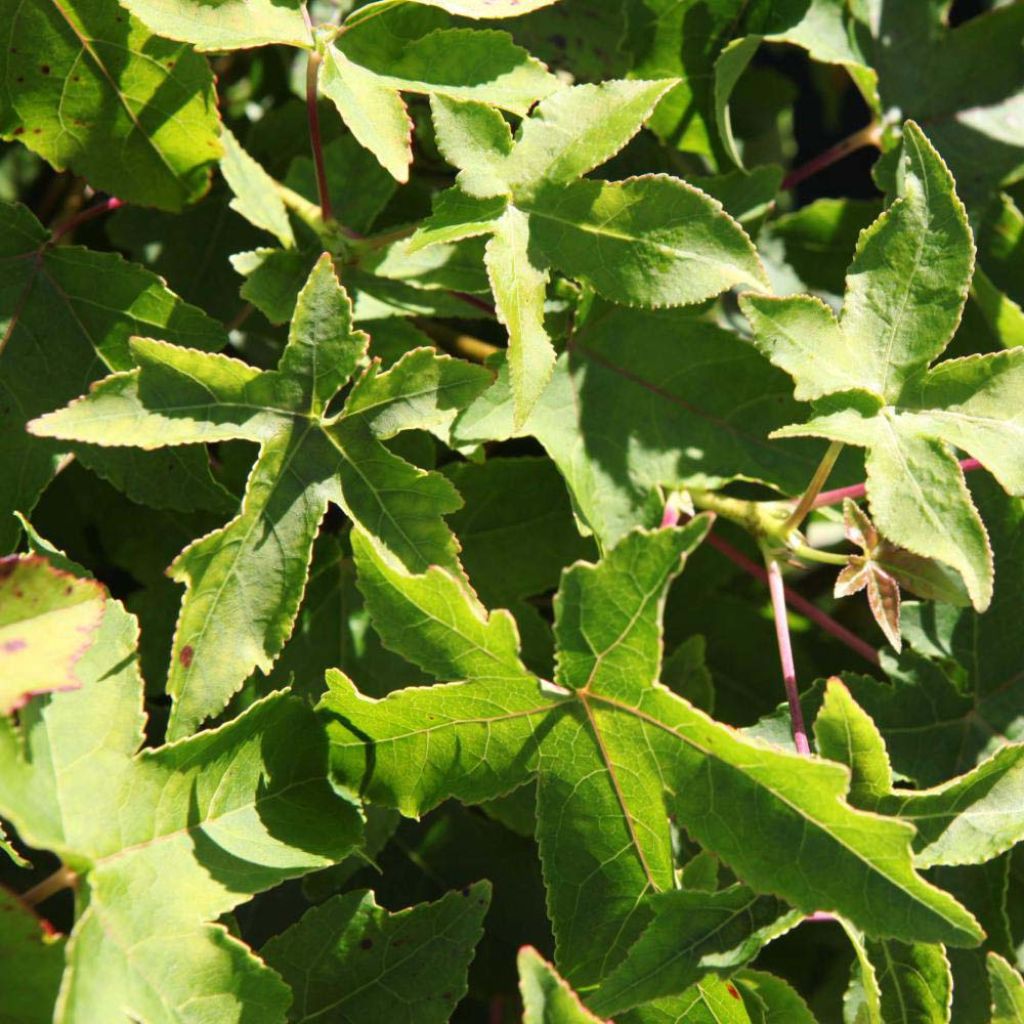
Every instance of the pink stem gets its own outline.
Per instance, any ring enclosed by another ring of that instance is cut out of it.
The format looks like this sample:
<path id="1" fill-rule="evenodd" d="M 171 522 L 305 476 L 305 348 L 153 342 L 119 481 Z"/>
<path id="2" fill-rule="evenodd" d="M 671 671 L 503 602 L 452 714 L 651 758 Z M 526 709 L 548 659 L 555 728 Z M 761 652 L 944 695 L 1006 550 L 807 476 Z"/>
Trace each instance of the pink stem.
<path id="1" fill-rule="evenodd" d="M 823 923 L 836 921 L 836 917 L 831 913 L 824 911 L 818 911 L 808 915 L 804 919 L 804 921 L 811 922 L 819 922 Z"/>
<path id="2" fill-rule="evenodd" d="M 876 667 L 881 663 L 877 651 L 806 598 L 790 588 L 784 587 L 784 596 L 789 605 Z M 732 545 L 709 532 L 706 542 L 747 573 L 762 582 L 769 582 L 768 574 L 764 568 L 748 558 Z M 666 503 L 661 523 L 662 527 L 677 526 L 681 518 L 680 511 L 671 503 Z"/>
<path id="3" fill-rule="evenodd" d="M 839 504 L 846 498 L 857 500 L 865 496 L 866 490 L 866 483 L 859 484 L 820 493 L 813 503 L 811 507 L 816 508 L 832 505 Z M 959 465 L 964 473 L 970 472 L 983 467 L 979 461 L 972 458 L 960 460 Z"/>
<path id="4" fill-rule="evenodd" d="M 790 710 L 792 732 L 797 751 L 801 754 L 810 754 L 810 749 L 797 686 L 795 665 L 792 650 L 788 622 L 785 589 L 780 566 L 777 560 L 773 558 L 768 561 L 767 573 L 776 629 L 776 633 L 785 689 Z"/>
<path id="5" fill-rule="evenodd" d="M 874 666 L 879 666 L 880 660 L 877 651 L 810 601 L 789 587 L 784 587 L 785 599 L 793 609 L 802 614 L 846 646 L 860 655 Z M 750 575 L 764 582 L 768 582 L 768 574 L 761 566 L 749 559 L 727 542 L 711 534 L 706 542 Z"/>
<path id="6" fill-rule="evenodd" d="M 115 197 L 111 197 L 105 200 L 79 212 L 55 228 L 50 240 L 50 244 L 55 244 L 62 238 L 82 225 L 102 215 L 115 210 L 123 205 L 123 201 Z"/>

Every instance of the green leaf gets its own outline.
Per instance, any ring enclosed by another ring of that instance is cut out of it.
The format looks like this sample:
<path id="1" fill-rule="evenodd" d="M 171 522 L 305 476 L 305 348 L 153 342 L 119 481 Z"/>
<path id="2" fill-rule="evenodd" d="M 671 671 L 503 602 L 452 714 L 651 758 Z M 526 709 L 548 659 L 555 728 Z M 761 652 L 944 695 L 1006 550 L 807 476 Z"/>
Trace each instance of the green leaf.
<path id="1" fill-rule="evenodd" d="M 961 573 L 976 609 L 983 610 L 991 601 L 993 578 L 989 542 L 949 446 L 954 444 L 983 461 L 1010 492 L 1024 491 L 1024 469 L 1014 437 L 1021 431 L 1019 404 L 1013 398 L 1024 383 L 1024 349 L 948 361 L 928 370 L 928 364 L 945 349 L 959 321 L 973 267 L 973 242 L 948 169 L 915 124 L 906 123 L 899 198 L 861 236 L 848 277 L 844 309 L 838 323 L 826 307 L 807 297 L 780 299 L 747 296 L 743 306 L 754 327 L 756 344 L 772 361 L 795 377 L 797 398 L 822 399 L 810 423 L 777 431 L 776 436 L 819 436 L 867 448 L 868 493 L 873 516 L 885 538 L 915 554 L 937 559 Z"/>
<path id="2" fill-rule="evenodd" d="M 1024 744 L 1006 745 L 971 771 L 929 789 L 895 789 L 884 740 L 874 723 L 837 678 L 827 683 L 825 698 L 814 725 L 819 754 L 847 765 L 853 774 L 849 800 L 857 806 L 908 821 L 916 827 L 914 864 L 923 869 L 939 865 L 979 864 L 991 860 L 1024 838 L 1024 827 L 1018 810 L 1024 790 Z"/>
<path id="3" fill-rule="evenodd" d="M 523 15 L 558 2 L 558 0 L 411 0 L 416 4 L 440 9 L 457 16 L 478 19 L 505 18 Z M 361 8 L 349 21 L 349 25 L 358 24 L 405 2 L 405 0 L 378 0 Z"/>
<path id="4" fill-rule="evenodd" d="M 384 169 L 400 182 L 407 182 L 412 161 L 412 122 L 399 91 L 379 80 L 377 76 L 349 60 L 340 50 L 333 46 L 326 49 L 319 72 L 319 89 L 333 102 L 346 125 L 358 141 L 373 154 Z"/>
<path id="5" fill-rule="evenodd" d="M 724 980 L 714 975 L 708 975 L 704 980 L 692 986 L 682 995 L 654 1001 L 619 1016 L 617 1024 L 756 1024 L 761 1024 L 760 1017 L 751 1016 L 739 990 L 733 982 Z"/>
<path id="6" fill-rule="evenodd" d="M 341 35 L 335 46 L 361 68 L 375 75 L 380 85 L 404 92 L 441 95 L 464 101 L 480 101 L 524 117 L 533 104 L 561 87 L 558 79 L 505 32 L 470 28 L 429 28 L 432 18 L 421 27 L 429 29 L 422 34 L 416 10 L 397 8 L 397 18 L 377 17 L 358 32 Z M 395 38 L 401 39 L 401 46 L 395 47 Z"/>
<path id="7" fill-rule="evenodd" d="M 603 1015 L 617 1014 L 632 1007 L 669 995 L 680 994 L 710 969 L 724 969 L 740 966 L 753 958 L 768 941 L 799 922 L 800 916 L 775 897 L 758 895 L 741 884 L 715 892 L 673 891 L 659 894 L 649 901 L 655 917 L 625 957 L 587 1001 L 593 1010 Z"/>
<path id="8" fill-rule="evenodd" d="M 579 564 L 566 571 L 556 603 L 557 668 L 555 685 L 527 679 L 517 683 L 471 680 L 459 684 L 401 691 L 370 702 L 344 677 L 333 673 L 325 699 L 335 778 L 373 800 L 417 816 L 450 796 L 471 803 L 493 798 L 538 777 L 537 829 L 560 968 L 575 986 L 590 986 L 609 974 L 651 919 L 645 896 L 674 888 L 673 855 L 667 817 L 671 813 L 690 836 L 729 865 L 754 891 L 778 894 L 804 912 L 827 908 L 847 914 L 880 936 L 970 944 L 979 936 L 971 916 L 913 872 L 910 857 L 911 828 L 903 823 L 854 810 L 843 800 L 849 780 L 844 767 L 792 755 L 746 740 L 655 683 L 661 660 L 661 605 L 682 555 L 701 539 L 707 524 L 699 518 L 684 530 L 634 531 L 596 566 Z M 776 837 L 769 846 L 757 841 L 767 833 Z"/>
<path id="9" fill-rule="evenodd" d="M 784 374 L 768 365 L 749 344 L 722 328 L 685 311 L 640 312 L 596 301 L 585 319 L 577 325 L 568 354 L 560 358 L 549 387 L 520 431 L 513 427 L 503 378 L 464 412 L 454 427 L 457 440 L 467 444 L 530 433 L 542 443 L 570 487 L 576 512 L 604 545 L 612 545 L 634 526 L 658 524 L 663 508 L 662 489 L 716 489 L 735 479 L 758 480 L 789 494 L 799 493 L 815 470 L 821 451 L 811 443 L 776 443 L 767 439 L 772 430 L 800 413 Z"/>
<path id="10" fill-rule="evenodd" d="M 4 268 L 0 291 L 0 323 L 4 324 L 5 342 L 0 353 L 0 475 L 6 482 L 0 507 L 0 551 L 10 550 L 18 535 L 11 511 L 29 513 L 55 472 L 60 453 L 68 448 L 41 441 L 26 434 L 26 421 L 72 398 L 106 370 L 128 370 L 133 364 L 127 339 L 134 334 L 149 334 L 174 343 L 204 349 L 221 348 L 227 339 L 223 328 L 198 309 L 181 301 L 154 274 L 111 253 L 94 252 L 78 247 L 53 245 L 49 234 L 25 207 L 0 203 L 0 265 Z M 223 509 L 230 496 L 211 479 L 205 451 L 192 447 L 169 458 L 150 456 L 134 464 L 129 493 L 141 494 L 158 507 L 186 510 L 197 508 Z M 115 475 L 103 452 L 78 450 L 101 475 Z"/>
<path id="11" fill-rule="evenodd" d="M 1020 802 L 1024 791 L 1024 745 L 1016 744 L 1003 747 L 973 770 L 932 789 L 904 793 L 898 790 L 881 802 L 878 809 L 884 813 L 901 817 L 917 827 L 915 863 L 924 868 L 936 865 L 979 864 L 987 861 L 1009 849 L 1024 838 L 1024 824 L 1019 813 Z"/>
<path id="12" fill-rule="evenodd" d="M 300 3 L 295 0 L 221 0 L 212 6 L 199 0 L 126 0 L 125 6 L 155 32 L 164 37 L 191 42 L 200 50 L 223 50 L 244 49 L 276 43 L 299 47 L 310 47 L 312 40 L 302 17 Z"/>
<path id="13" fill-rule="evenodd" d="M 536 950 L 527 946 L 520 950 L 517 961 L 520 978 L 520 991 L 524 1007 L 523 1024 L 600 1024 L 599 1019 L 587 1009 L 554 967 L 542 958 Z"/>
<path id="14" fill-rule="evenodd" d="M 814 732 L 818 753 L 822 756 L 848 766 L 851 772 L 850 802 L 857 806 L 871 808 L 892 792 L 893 778 L 885 743 L 873 721 L 853 699 L 848 690 L 839 679 L 833 678 L 827 681 L 824 701 L 814 723 Z"/>
<path id="15" fill-rule="evenodd" d="M 0 914 L 5 925 L 0 931 L 0 990 L 3 994 L 0 1009 L 0 1018 L 13 1024 L 52 1024 L 53 1012 L 64 964 L 65 939 L 59 936 L 12 893 L 0 886 Z"/>
<path id="16" fill-rule="evenodd" d="M 460 559 L 484 605 L 508 606 L 515 601 L 555 589 L 562 569 L 578 558 L 593 557 L 594 543 L 580 535 L 574 521 L 564 482 L 551 460 L 535 457 L 492 458 L 481 464 L 466 462 L 450 464 L 442 468 L 465 501 L 464 507 L 447 518 L 462 547 Z"/>
<path id="17" fill-rule="evenodd" d="M 286 988 L 240 943 L 213 921 L 255 893 L 341 859 L 357 840 L 361 826 L 356 808 L 335 794 L 324 776 L 326 750 L 323 729 L 307 706 L 286 694 L 276 694 L 230 724 L 184 742 L 136 753 L 143 740 L 142 687 L 135 655 L 138 627 L 117 602 L 109 601 L 98 636 L 76 667 L 83 687 L 30 704 L 20 712 L 21 729 L 0 720 L 0 810 L 30 846 L 53 850 L 78 876 L 78 915 L 68 944 L 57 1019 L 64 1024 L 141 1019 L 171 1020 L 179 1008 L 199 998 L 231 1015 L 251 1003 L 254 1023 L 277 1021 L 289 999 Z"/>
<path id="18" fill-rule="evenodd" d="M 695 188 L 667 175 L 650 175 L 619 182 L 582 181 L 560 188 L 541 191 L 518 205 L 530 215 L 530 239 L 545 260 L 570 276 L 590 284 L 599 294 L 622 304 L 645 307 L 680 306 L 699 302 L 739 285 L 767 286 L 765 272 L 750 241 L 741 227 L 726 214 L 720 204 Z"/>
<path id="19" fill-rule="evenodd" d="M 881 1020 L 895 1024 L 948 1024 L 953 981 L 948 960 L 942 946 L 922 943 L 910 944 L 888 941 L 866 943 L 867 953 L 875 965 L 880 997 Z"/>
<path id="20" fill-rule="evenodd" d="M 1013 1024 L 1024 1016 L 1024 981 L 1019 973 L 998 954 L 988 953 L 987 963 L 992 993 L 992 1024 Z"/>
<path id="21" fill-rule="evenodd" d="M 326 254 L 318 262 L 299 297 L 287 344 L 276 371 L 260 371 L 235 360 L 137 338 L 133 348 L 142 370 L 110 376 L 83 399 L 34 423 L 35 433 L 147 448 L 236 438 L 259 442 L 261 452 L 250 474 L 240 513 L 229 524 L 187 546 L 172 566 L 172 576 L 187 587 L 175 634 L 168 688 L 174 700 L 168 735 L 187 736 L 201 721 L 219 712 L 255 667 L 267 674 L 292 630 L 305 585 L 313 542 L 329 503 L 340 505 L 403 563 L 419 571 L 431 564 L 455 566 L 455 543 L 441 516 L 459 506 L 457 496 L 445 478 L 417 469 L 383 447 L 379 439 L 397 430 L 443 423 L 451 410 L 471 399 L 490 379 L 486 371 L 440 357 L 407 356 L 419 365 L 437 362 L 432 386 L 410 379 L 400 365 L 380 376 L 373 365 L 351 394 L 356 406 L 328 416 L 328 406 L 365 354 L 368 337 L 352 328 L 350 303 Z M 221 643 L 222 628 L 232 629 L 233 644 Z M 414 392 L 389 387 L 404 380 Z"/>
<path id="22" fill-rule="evenodd" d="M 595 85 L 581 85 L 559 91 L 541 102 L 521 127 L 513 150 L 507 161 L 505 176 L 509 189 L 518 198 L 528 197 L 543 186 L 569 183 L 606 162 L 624 147 L 639 130 L 659 100 L 675 82 L 671 80 L 654 81 L 610 81 Z"/>
<path id="23" fill-rule="evenodd" d="M 337 1020 L 406 1022 L 410 1024 L 445 1024 L 467 990 L 466 975 L 490 903 L 491 889 L 489 882 L 480 882 L 460 892 L 451 892 L 435 903 L 418 905 L 394 914 L 377 905 L 371 892 L 362 889 L 337 896 L 308 911 L 299 922 L 266 944 L 261 951 L 269 967 L 276 969 L 297 996 L 288 1013 L 288 1021 Z"/>
<path id="24" fill-rule="evenodd" d="M 431 113 L 439 151 L 449 163 L 461 169 L 457 179 L 458 189 L 438 193 L 435 198 L 435 208 L 432 221 L 440 220 L 452 224 L 481 219 L 478 209 L 495 209 L 495 204 L 473 204 L 464 197 L 484 198 L 501 196 L 506 190 L 503 174 L 505 164 L 513 146 L 510 126 L 500 112 L 485 103 L 454 99 L 438 92 L 430 96 Z"/>
<path id="25" fill-rule="evenodd" d="M 509 368 L 516 424 L 522 424 L 543 393 L 553 372 L 556 355 L 544 326 L 544 306 L 548 275 L 545 269 L 537 266 L 529 251 L 530 225 L 528 218 L 518 209 L 510 207 L 496 223 L 494 233 L 488 243 L 485 259 L 499 321 L 507 328 L 509 337 Z"/>
<path id="26" fill-rule="evenodd" d="M 489 614 L 467 591 L 459 577 L 439 566 L 430 566 L 424 575 L 413 575 L 386 557 L 360 530 L 353 530 L 352 543 L 358 574 L 358 584 L 384 645 L 420 667 L 428 674 L 442 680 L 472 679 L 515 684 L 531 677 L 519 660 L 519 639 L 515 621 L 507 611 L 499 610 Z"/>
<path id="27" fill-rule="evenodd" d="M 102 619 L 106 597 L 104 587 L 93 580 L 79 579 L 50 565 L 45 559 L 31 554 L 0 559 L 0 714 L 8 714 L 21 707 L 35 694 L 76 688 L 81 684 L 75 673 L 75 665 L 88 647 Z"/>
<path id="28" fill-rule="evenodd" d="M 104 0 L 68 0 L 62 3 L 22 4 L 5 0 L 2 11 L 9 38 L 18 42 L 0 50 L 0 137 L 21 141 L 59 170 L 70 167 L 97 188 L 115 193 L 124 200 L 177 211 L 208 191 L 211 169 L 221 153 L 213 77 L 205 59 L 187 47 L 154 36 L 140 21 Z"/>
<path id="29" fill-rule="evenodd" d="M 295 240 L 285 205 L 278 192 L 276 184 L 257 161 L 252 158 L 240 145 L 232 133 L 226 127 L 222 133 L 224 155 L 221 160 L 221 171 L 235 196 L 230 203 L 230 207 L 254 225 L 274 234 L 284 247 L 295 246 Z"/>
<path id="30" fill-rule="evenodd" d="M 764 971 L 749 969 L 744 969 L 733 975 L 736 985 L 742 993 L 743 1000 L 754 1018 L 767 1024 L 816 1024 L 816 1020 L 804 1000 L 787 981 Z"/>

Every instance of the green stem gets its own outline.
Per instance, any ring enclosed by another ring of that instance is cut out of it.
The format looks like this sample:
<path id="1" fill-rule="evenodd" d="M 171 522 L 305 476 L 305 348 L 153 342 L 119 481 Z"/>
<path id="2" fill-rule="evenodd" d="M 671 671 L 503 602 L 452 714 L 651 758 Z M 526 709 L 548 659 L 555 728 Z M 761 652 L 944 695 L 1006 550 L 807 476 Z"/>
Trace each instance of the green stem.
<path id="1" fill-rule="evenodd" d="M 784 533 L 798 529 L 812 508 L 817 497 L 826 483 L 843 448 L 843 442 L 833 441 L 827 450 L 812 479 L 797 505 L 784 523 L 783 528 Z"/>
<path id="2" fill-rule="evenodd" d="M 21 896 L 22 902 L 29 906 L 36 906 L 65 888 L 72 887 L 77 883 L 77 874 L 65 865 L 63 865 L 42 881 Z"/>
<path id="3" fill-rule="evenodd" d="M 823 551 L 798 542 L 798 544 L 790 545 L 789 549 L 795 556 L 809 561 L 840 566 L 846 566 L 849 561 L 849 557 L 838 553 Z"/>

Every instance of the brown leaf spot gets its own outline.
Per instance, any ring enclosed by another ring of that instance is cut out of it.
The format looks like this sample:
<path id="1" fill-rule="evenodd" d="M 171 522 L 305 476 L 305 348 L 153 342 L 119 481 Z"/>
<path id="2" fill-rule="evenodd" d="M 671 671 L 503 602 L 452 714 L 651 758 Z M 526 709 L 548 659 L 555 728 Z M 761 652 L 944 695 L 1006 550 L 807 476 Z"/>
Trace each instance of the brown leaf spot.
<path id="1" fill-rule="evenodd" d="M 179 655 L 179 661 L 185 669 L 189 668 L 193 661 L 194 651 L 191 645 L 185 645 L 182 649 Z"/>
<path id="2" fill-rule="evenodd" d="M 738 991 L 734 985 L 728 982 L 727 986 L 727 990 L 732 997 L 737 1000 L 742 999 Z"/>
<path id="3" fill-rule="evenodd" d="M 45 64 L 40 65 L 40 70 L 43 75 L 49 75 L 51 71 L 50 65 Z"/>

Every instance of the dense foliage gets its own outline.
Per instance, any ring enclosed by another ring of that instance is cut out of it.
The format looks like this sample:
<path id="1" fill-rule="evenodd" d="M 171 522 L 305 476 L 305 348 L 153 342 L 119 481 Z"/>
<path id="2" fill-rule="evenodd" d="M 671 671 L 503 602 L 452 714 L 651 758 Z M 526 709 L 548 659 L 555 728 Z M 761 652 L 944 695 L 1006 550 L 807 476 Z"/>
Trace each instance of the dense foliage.
<path id="1" fill-rule="evenodd" d="M 1024 0 L 317 0 L 0 0 L 0 798 L 0 1024 L 440 1024 L 449 1020 L 495 1024 L 1009 1024 L 1024 1021 L 1024 116 Z"/>

